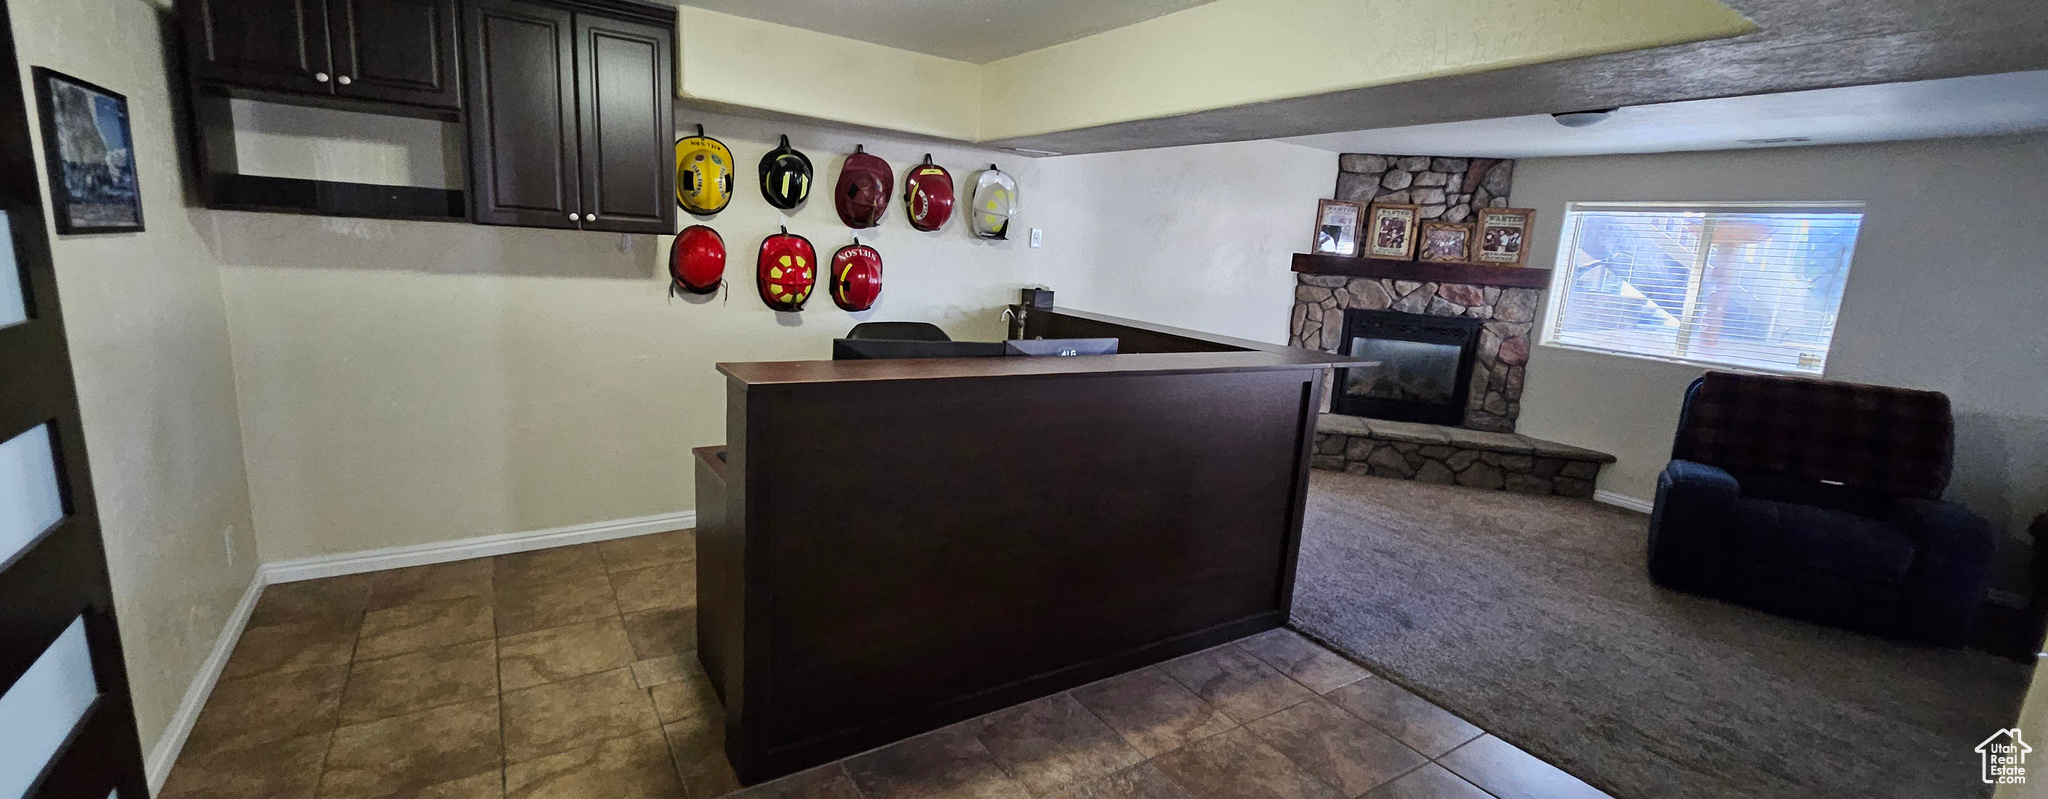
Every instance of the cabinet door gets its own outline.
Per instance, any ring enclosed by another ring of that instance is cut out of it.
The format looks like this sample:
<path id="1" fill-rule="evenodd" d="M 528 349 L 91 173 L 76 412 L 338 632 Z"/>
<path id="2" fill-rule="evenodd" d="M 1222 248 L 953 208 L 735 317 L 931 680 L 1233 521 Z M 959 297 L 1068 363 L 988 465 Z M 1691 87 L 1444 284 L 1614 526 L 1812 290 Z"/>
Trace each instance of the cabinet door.
<path id="1" fill-rule="evenodd" d="M 580 11 L 576 16 L 582 191 L 585 229 L 664 234 L 675 231 L 672 74 L 673 28 L 611 19 Z"/>
<path id="2" fill-rule="evenodd" d="M 329 0 L 335 93 L 339 95 L 451 109 L 460 107 L 460 91 L 457 81 L 457 14 L 455 0 Z"/>
<path id="3" fill-rule="evenodd" d="M 576 136 L 574 37 L 571 12 L 561 8 L 516 0 L 468 0 L 466 16 L 467 125 L 470 138 L 471 192 L 475 223 L 572 228 L 580 226 L 571 216 L 581 214 Z"/>
<path id="4" fill-rule="evenodd" d="M 332 89 L 325 0 L 187 0 L 183 5 L 191 68 L 199 79 L 238 86 L 326 94 Z"/>

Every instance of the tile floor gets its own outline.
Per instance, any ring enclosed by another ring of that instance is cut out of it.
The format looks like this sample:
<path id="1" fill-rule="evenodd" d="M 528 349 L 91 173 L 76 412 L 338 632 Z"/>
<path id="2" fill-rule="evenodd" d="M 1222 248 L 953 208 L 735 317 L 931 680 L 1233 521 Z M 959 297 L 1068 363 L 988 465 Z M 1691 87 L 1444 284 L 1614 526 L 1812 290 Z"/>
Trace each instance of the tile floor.
<path id="1" fill-rule="evenodd" d="M 694 541 L 688 530 L 615 541 L 268 587 L 169 778 L 160 799 L 357 799 L 405 798 L 697 799 L 725 795 L 739 789 L 722 754 L 720 708 L 694 658 Z M 733 794 L 737 797 L 871 799 L 975 797 L 1169 798 L 1596 799 L 1606 795 L 1288 630 L 1277 630 L 1006 709 Z"/>

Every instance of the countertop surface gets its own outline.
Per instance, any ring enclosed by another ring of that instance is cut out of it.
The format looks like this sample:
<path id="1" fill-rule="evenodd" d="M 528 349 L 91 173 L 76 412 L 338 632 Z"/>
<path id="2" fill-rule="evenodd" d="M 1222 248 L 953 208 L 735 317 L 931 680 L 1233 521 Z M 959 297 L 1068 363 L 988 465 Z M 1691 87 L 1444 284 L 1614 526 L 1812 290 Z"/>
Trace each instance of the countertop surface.
<path id="1" fill-rule="evenodd" d="M 745 386 L 815 383 L 1073 376 L 1095 374 L 1227 372 L 1322 368 L 1372 363 L 1365 359 L 1245 340 L 1067 309 L 1050 309 L 1052 313 L 1215 345 L 1216 351 L 1140 353 L 1092 356 L 951 358 L 835 361 L 823 360 L 718 363 L 717 370 Z"/>

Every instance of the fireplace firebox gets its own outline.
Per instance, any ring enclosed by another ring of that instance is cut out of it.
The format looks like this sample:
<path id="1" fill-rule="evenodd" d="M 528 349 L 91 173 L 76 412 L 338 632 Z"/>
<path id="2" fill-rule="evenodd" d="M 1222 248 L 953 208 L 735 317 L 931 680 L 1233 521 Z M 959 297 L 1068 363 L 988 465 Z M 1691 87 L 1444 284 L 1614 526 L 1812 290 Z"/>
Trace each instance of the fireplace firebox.
<path id="1" fill-rule="evenodd" d="M 1347 308 L 1343 316 L 1344 326 L 1340 352 L 1378 363 L 1337 370 L 1336 391 L 1332 394 L 1331 409 L 1334 413 L 1380 419 L 1457 426 L 1463 424 L 1478 335 L 1483 323 L 1481 319 Z"/>

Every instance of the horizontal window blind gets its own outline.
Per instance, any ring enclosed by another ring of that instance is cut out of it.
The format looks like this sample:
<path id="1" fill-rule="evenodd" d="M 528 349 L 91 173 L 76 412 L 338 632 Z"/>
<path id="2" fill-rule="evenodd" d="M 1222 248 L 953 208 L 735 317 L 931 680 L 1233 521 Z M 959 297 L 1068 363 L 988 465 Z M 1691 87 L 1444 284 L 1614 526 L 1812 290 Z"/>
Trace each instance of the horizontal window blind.
<path id="1" fill-rule="evenodd" d="M 1863 213 L 1861 205 L 1668 205 L 1575 203 L 1568 208 L 1559 259 L 1558 304 L 1544 331 L 1547 344 L 1747 369 L 1817 375 L 1824 370 Z"/>

